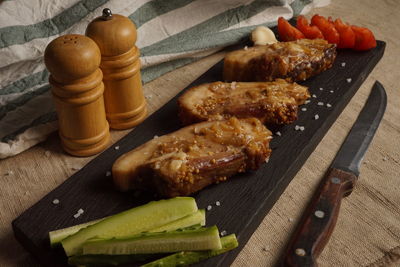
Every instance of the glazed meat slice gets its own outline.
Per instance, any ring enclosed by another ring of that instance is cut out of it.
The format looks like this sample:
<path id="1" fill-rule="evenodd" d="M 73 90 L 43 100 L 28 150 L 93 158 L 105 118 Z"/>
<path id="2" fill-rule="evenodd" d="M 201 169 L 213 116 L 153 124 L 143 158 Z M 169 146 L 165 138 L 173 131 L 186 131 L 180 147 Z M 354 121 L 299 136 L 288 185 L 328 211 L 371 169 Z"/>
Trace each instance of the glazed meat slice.
<path id="1" fill-rule="evenodd" d="M 238 119 L 233 117 L 228 120 L 211 122 L 204 122 L 188 126 L 177 131 L 151 140 L 135 149 L 121 156 L 113 165 L 112 172 L 115 185 L 122 191 L 133 189 L 152 189 L 164 196 L 169 197 L 189 195 L 211 184 L 221 182 L 237 173 L 256 169 L 269 158 L 270 153 L 269 142 L 272 137 L 270 131 L 256 118 Z"/>
<path id="2" fill-rule="evenodd" d="M 255 117 L 267 124 L 287 124 L 291 123 L 297 119 L 297 115 L 298 105 L 303 104 L 310 96 L 308 88 L 295 83 L 289 83 L 282 79 L 278 79 L 273 82 L 238 82 L 226 83 L 218 82 L 197 86 L 189 89 L 178 99 L 178 103 L 180 110 L 180 118 L 184 125 L 202 121 L 226 119 L 232 116 L 241 118 L 250 117 Z"/>
<path id="3" fill-rule="evenodd" d="M 330 44 L 325 40 L 319 39 L 311 40 L 305 39 L 289 42 L 280 42 L 263 46 L 257 46 L 239 50 L 228 53 L 224 60 L 224 79 L 227 81 L 272 81 L 277 78 L 282 78 L 288 81 L 300 81 L 305 80 L 331 67 L 336 57 L 336 45 Z"/>

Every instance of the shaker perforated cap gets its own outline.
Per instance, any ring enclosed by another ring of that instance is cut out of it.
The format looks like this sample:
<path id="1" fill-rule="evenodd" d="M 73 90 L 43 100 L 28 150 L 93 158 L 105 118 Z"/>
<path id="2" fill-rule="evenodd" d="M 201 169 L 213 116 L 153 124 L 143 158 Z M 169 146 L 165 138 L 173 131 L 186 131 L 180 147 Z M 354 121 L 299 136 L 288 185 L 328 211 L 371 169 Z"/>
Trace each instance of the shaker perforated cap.
<path id="1" fill-rule="evenodd" d="M 54 79 L 60 82 L 68 82 L 85 77 L 91 74 L 99 67 L 101 59 L 100 50 L 94 41 L 84 35 L 72 34 L 61 36 L 52 41 L 46 48 L 44 56 L 46 66 L 52 75 Z"/>

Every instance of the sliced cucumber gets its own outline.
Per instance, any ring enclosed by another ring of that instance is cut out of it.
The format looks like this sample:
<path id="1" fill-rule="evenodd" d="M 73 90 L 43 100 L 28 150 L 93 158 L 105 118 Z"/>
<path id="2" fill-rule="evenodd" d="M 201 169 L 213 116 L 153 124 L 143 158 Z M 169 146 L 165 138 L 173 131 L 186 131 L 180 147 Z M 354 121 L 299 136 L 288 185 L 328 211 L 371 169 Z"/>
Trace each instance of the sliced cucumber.
<path id="1" fill-rule="evenodd" d="M 80 230 L 81 229 L 99 222 L 106 218 L 102 218 L 102 219 L 95 220 L 85 223 L 57 230 L 56 230 L 49 232 L 49 236 L 50 242 L 51 247 L 55 247 L 60 244 L 62 240 L 63 240 L 67 237 L 74 234 Z"/>
<path id="2" fill-rule="evenodd" d="M 222 248 L 217 227 L 213 225 L 212 227 L 195 229 L 180 230 L 163 233 L 144 233 L 130 237 L 106 239 L 95 238 L 89 240 L 83 244 L 83 254 L 101 254 L 116 255 L 139 254 L 166 253 L 170 252 L 185 251 L 210 250 L 218 249 Z"/>
<path id="3" fill-rule="evenodd" d="M 237 247 L 238 243 L 235 235 L 231 234 L 220 239 L 221 241 L 222 249 L 218 250 L 189 252 L 180 252 L 167 256 L 144 265 L 143 267 L 163 267 L 182 266 L 196 263 L 211 257 L 216 256 L 233 249 Z M 116 266 L 122 264 L 147 260 L 153 257 L 157 258 L 157 255 L 151 254 L 115 255 L 82 255 L 74 256 L 69 258 L 69 264 L 73 265 L 98 266 Z"/>
<path id="4" fill-rule="evenodd" d="M 154 229 L 149 230 L 149 232 L 159 232 L 176 230 L 180 228 L 183 228 L 199 224 L 204 227 L 205 223 L 205 210 L 203 209 L 194 213 L 181 218 Z M 55 247 L 60 244 L 62 240 L 69 236 L 74 234 L 81 229 L 99 222 L 106 218 L 100 218 L 102 219 L 95 220 L 85 223 L 53 231 L 49 232 L 50 246 Z"/>
<path id="5" fill-rule="evenodd" d="M 217 250 L 203 251 L 185 251 L 176 253 L 154 261 L 141 266 L 144 267 L 167 267 L 184 266 L 196 263 L 209 258 L 215 256 L 219 255 L 235 248 L 238 246 L 238 242 L 236 238 L 235 234 L 232 234 L 221 238 L 222 248 Z"/>
<path id="6" fill-rule="evenodd" d="M 179 197 L 170 199 L 150 202 L 146 204 L 126 211 L 109 217 L 95 224 L 87 226 L 86 228 L 81 229 L 76 233 L 68 237 L 62 241 L 62 245 L 65 251 L 67 256 L 70 256 L 82 253 L 82 246 L 85 241 L 93 237 L 110 238 L 116 237 L 129 236 L 156 228 L 198 211 L 198 209 L 194 198 L 188 197 Z"/>
<path id="7" fill-rule="evenodd" d="M 205 211 L 206 210 L 202 209 L 194 213 L 164 225 L 157 228 L 152 229 L 148 232 L 156 232 L 171 231 L 183 228 L 189 227 L 195 225 L 199 225 L 204 226 L 205 224 Z"/>

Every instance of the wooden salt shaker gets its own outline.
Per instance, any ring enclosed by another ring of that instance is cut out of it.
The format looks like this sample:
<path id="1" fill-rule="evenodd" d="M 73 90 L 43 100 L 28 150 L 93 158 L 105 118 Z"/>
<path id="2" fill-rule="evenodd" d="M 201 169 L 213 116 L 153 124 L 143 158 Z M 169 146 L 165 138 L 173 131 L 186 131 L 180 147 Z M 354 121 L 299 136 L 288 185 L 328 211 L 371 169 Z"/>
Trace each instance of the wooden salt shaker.
<path id="1" fill-rule="evenodd" d="M 63 148 L 69 153 L 76 156 L 88 156 L 96 154 L 106 148 L 110 141 L 109 126 L 106 119 L 103 96 L 104 86 L 102 82 L 103 75 L 99 67 L 101 59 L 100 51 L 95 42 L 89 38 L 83 35 L 72 34 L 58 37 L 47 46 L 44 57 L 46 66 L 50 73 L 49 81 L 52 87 L 51 89 L 58 116 L 59 124 L 59 133 Z"/>
<path id="2" fill-rule="evenodd" d="M 104 98 L 105 102 L 106 116 L 111 128 L 116 129 L 127 129 L 135 126 L 144 120 L 147 114 L 147 107 L 145 99 L 143 95 L 140 71 L 139 49 L 135 45 L 137 37 L 136 28 L 134 24 L 126 17 L 118 14 L 111 14 L 110 9 L 103 9 L 103 16 L 98 17 L 89 24 L 86 30 L 86 35 L 95 41 L 100 49 L 102 57 L 100 67 L 104 75 L 103 80 L 105 87 Z"/>

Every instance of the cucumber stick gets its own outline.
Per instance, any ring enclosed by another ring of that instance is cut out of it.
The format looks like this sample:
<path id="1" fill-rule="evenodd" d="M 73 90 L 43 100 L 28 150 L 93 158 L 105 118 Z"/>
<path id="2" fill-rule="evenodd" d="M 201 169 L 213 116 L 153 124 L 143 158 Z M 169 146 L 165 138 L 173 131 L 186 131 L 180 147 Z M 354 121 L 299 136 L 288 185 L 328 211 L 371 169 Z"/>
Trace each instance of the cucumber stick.
<path id="1" fill-rule="evenodd" d="M 180 252 L 167 256 L 144 265 L 143 267 L 166 267 L 179 266 L 193 264 L 211 257 L 216 256 L 233 249 L 237 247 L 238 243 L 235 235 L 231 234 L 220 239 L 222 247 L 223 249 L 207 251 L 190 251 Z M 91 266 L 113 266 L 151 259 L 151 256 L 157 257 L 157 255 L 142 254 L 122 255 L 98 255 L 81 255 L 70 257 L 68 263 L 71 265 L 80 266 L 84 265 L 88 267 Z"/>
<path id="2" fill-rule="evenodd" d="M 143 267 L 167 267 L 184 266 L 196 263 L 209 258 L 215 256 L 219 255 L 235 248 L 238 246 L 238 242 L 236 238 L 235 233 L 221 238 L 222 249 L 206 251 L 185 251 L 176 253 L 154 261 L 147 264 L 140 266 Z"/>
<path id="3" fill-rule="evenodd" d="M 106 218 L 97 223 L 81 229 L 76 233 L 66 238 L 61 242 L 67 256 L 70 256 L 82 253 L 82 246 L 85 241 L 94 237 L 108 238 L 129 236 L 156 228 L 181 218 L 198 211 L 198 209 L 194 198 L 188 197 L 177 197 L 171 199 L 155 201 L 150 202 L 146 204 L 123 212 Z"/>
<path id="4" fill-rule="evenodd" d="M 156 232 L 169 231 L 187 227 L 199 224 L 204 227 L 205 223 L 205 210 L 203 209 L 194 213 L 161 226 L 153 229 L 149 230 L 149 232 Z M 49 232 L 50 246 L 54 247 L 61 243 L 65 238 L 76 233 L 81 229 L 99 222 L 105 218 L 95 220 L 85 223 L 53 231 Z"/>
<path id="5" fill-rule="evenodd" d="M 69 236 L 74 234 L 80 230 L 81 229 L 99 222 L 105 218 L 101 219 L 95 220 L 85 223 L 57 230 L 56 230 L 49 232 L 50 246 L 54 247 L 60 244 L 62 240 Z"/>
<path id="6" fill-rule="evenodd" d="M 187 229 L 161 233 L 144 233 L 130 237 L 106 239 L 94 238 L 89 240 L 83 244 L 83 254 L 99 254 L 116 255 L 139 254 L 165 253 L 181 251 L 213 250 L 222 248 L 218 230 L 216 226 L 205 228 Z"/>
<path id="7" fill-rule="evenodd" d="M 171 231 L 183 228 L 189 227 L 195 225 L 199 225 L 204 226 L 206 221 L 205 220 L 205 209 L 201 209 L 196 212 L 179 219 L 166 224 L 156 228 L 150 230 L 147 232 L 156 232 Z"/>

